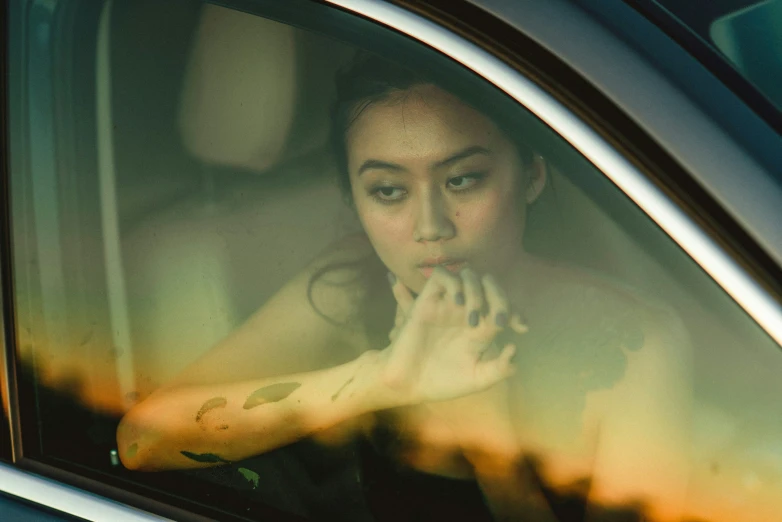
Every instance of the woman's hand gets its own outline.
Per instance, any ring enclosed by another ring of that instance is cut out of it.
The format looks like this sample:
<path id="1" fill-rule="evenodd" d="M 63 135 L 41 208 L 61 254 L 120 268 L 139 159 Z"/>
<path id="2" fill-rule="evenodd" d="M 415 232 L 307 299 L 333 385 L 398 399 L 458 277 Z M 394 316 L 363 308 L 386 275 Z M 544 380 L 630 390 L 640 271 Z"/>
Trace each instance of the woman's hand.
<path id="1" fill-rule="evenodd" d="M 389 335 L 392 343 L 386 352 L 383 377 L 385 383 L 398 393 L 404 394 L 410 403 L 445 400 L 468 395 L 488 388 L 513 374 L 511 359 L 515 351 L 514 344 L 505 345 L 496 355 L 489 353 L 496 335 L 508 326 L 521 334 L 527 330 L 516 315 L 512 315 L 507 298 L 491 276 L 478 277 L 469 267 L 455 275 L 438 266 L 416 299 L 399 280 L 393 279 L 392 289 L 398 305 L 394 328 Z"/>

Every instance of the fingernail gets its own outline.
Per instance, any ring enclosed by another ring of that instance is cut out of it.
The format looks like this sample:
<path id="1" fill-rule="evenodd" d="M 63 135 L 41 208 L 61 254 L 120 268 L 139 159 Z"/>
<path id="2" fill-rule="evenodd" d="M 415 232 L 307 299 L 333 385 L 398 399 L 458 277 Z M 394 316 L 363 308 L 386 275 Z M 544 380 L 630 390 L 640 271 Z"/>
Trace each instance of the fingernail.
<path id="1" fill-rule="evenodd" d="M 479 318 L 480 316 L 478 311 L 476 310 L 472 310 L 474 311 L 471 311 L 468 319 L 469 325 L 472 327 L 477 327 L 479 322 Z"/>
<path id="2" fill-rule="evenodd" d="M 455 295 L 455 303 L 460 306 L 465 304 L 465 297 L 463 293 L 464 292 L 457 292 Z"/>
<path id="3" fill-rule="evenodd" d="M 394 274 L 390 272 L 388 272 L 387 275 L 390 285 L 393 286 L 396 282 L 396 278 Z"/>
<path id="4" fill-rule="evenodd" d="M 508 322 L 508 314 L 504 312 L 501 312 L 496 315 L 495 320 L 497 326 L 501 328 L 505 328 L 507 326 Z"/>

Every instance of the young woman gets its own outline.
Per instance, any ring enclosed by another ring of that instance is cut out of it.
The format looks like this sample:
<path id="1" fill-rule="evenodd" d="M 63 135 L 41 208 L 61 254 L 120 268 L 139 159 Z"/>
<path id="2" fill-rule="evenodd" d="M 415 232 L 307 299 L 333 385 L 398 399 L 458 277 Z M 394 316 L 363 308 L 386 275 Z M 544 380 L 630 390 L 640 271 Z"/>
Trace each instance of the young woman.
<path id="1" fill-rule="evenodd" d="M 593 276 L 531 256 L 523 249 L 526 209 L 546 186 L 547 166 L 498 116 L 492 117 L 430 80 L 375 58 L 359 60 L 341 79 L 334 117 L 335 152 L 343 183 L 365 233 L 342 240 L 287 285 L 244 324 L 175 380 L 127 412 L 117 432 L 120 458 L 129 469 L 154 470 L 211 466 L 239 461 L 309 437 L 331 444 L 362 438 L 371 442 L 368 458 L 397 470 L 474 485 L 496 517 L 514 517 L 551 508 L 544 482 L 559 487 L 589 477 L 589 487 L 578 493 L 605 504 L 641 499 L 663 516 L 677 513 L 686 478 L 682 451 L 688 388 L 686 344 L 671 314 Z"/>

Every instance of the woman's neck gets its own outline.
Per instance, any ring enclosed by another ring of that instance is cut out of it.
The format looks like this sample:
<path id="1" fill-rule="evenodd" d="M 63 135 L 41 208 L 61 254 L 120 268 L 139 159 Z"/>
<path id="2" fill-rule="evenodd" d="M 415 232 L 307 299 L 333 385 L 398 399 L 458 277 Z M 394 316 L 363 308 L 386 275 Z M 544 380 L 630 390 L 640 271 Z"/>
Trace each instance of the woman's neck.
<path id="1" fill-rule="evenodd" d="M 542 271 L 542 266 L 543 262 L 534 256 L 522 250 L 515 258 L 513 262 L 500 281 L 509 298 L 514 305 L 521 305 L 534 291 Z"/>

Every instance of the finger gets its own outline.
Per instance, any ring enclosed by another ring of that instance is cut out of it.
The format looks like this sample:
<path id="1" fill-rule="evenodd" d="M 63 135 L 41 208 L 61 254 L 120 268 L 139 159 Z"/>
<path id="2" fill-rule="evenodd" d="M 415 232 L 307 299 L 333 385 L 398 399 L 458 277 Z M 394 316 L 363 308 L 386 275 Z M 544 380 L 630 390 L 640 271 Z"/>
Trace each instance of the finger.
<path id="1" fill-rule="evenodd" d="M 440 298 L 450 297 L 455 302 L 457 302 L 459 293 L 463 295 L 461 279 L 444 268 L 440 266 L 436 266 L 421 293 L 421 297 L 426 299 L 434 297 L 439 299 Z"/>
<path id="2" fill-rule="evenodd" d="M 397 305 L 396 310 L 394 324 L 395 327 L 401 327 L 407 319 L 407 316 L 403 310 L 402 310 L 401 306 Z"/>
<path id="3" fill-rule="evenodd" d="M 485 389 L 511 376 L 515 373 L 515 369 L 511 361 L 516 352 L 516 348 L 514 344 L 506 344 L 499 356 L 492 360 L 479 363 L 476 369 L 477 386 Z"/>
<path id="4" fill-rule="evenodd" d="M 389 332 L 388 339 L 393 343 L 396 339 L 399 333 L 399 328 L 395 327 Z"/>
<path id="5" fill-rule="evenodd" d="M 482 285 L 477 275 L 471 268 L 467 267 L 460 272 L 461 279 L 463 284 L 465 299 L 465 317 L 468 324 L 474 328 L 478 326 L 481 320 L 482 313 L 484 306 L 484 293 Z"/>
<path id="6" fill-rule="evenodd" d="M 495 327 L 502 329 L 509 325 L 510 317 L 510 304 L 504 292 L 500 287 L 495 278 L 487 274 L 481 280 L 483 287 L 485 298 L 488 305 L 489 311 L 487 319 Z"/>
<path id="7" fill-rule="evenodd" d="M 393 342 L 397 337 L 400 331 L 405 323 L 407 319 L 399 305 L 397 305 L 396 309 L 396 313 L 394 321 L 394 325 L 389 334 L 389 340 Z"/>
<path id="8" fill-rule="evenodd" d="M 409 315 L 409 312 L 415 301 L 411 291 L 402 283 L 400 279 L 396 277 L 393 273 L 389 272 L 388 275 L 390 285 L 391 283 L 392 292 L 396 301 L 398 306 L 405 315 Z"/>

